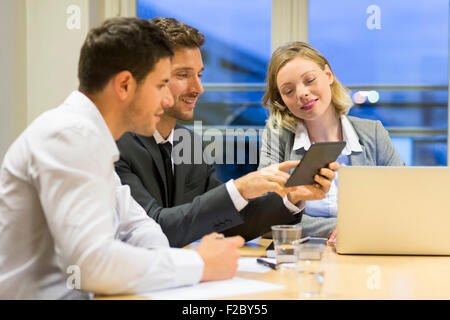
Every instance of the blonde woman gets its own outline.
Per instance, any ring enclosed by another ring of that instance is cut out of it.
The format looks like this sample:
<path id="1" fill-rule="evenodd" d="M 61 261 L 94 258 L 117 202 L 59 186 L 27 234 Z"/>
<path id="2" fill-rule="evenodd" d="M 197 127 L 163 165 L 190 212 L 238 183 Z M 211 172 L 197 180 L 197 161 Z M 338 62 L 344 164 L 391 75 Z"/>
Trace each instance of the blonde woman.
<path id="1" fill-rule="evenodd" d="M 352 103 L 347 89 L 338 81 L 325 57 L 306 42 L 292 42 L 277 49 L 273 54 L 269 64 L 267 78 L 267 90 L 263 98 L 263 105 L 271 110 L 263 140 L 260 158 L 260 168 L 287 160 L 301 160 L 313 142 L 346 141 L 346 146 L 336 161 L 341 165 L 400 166 L 404 164 L 392 145 L 389 135 L 380 122 L 376 121 L 347 116 Z M 329 237 L 337 223 L 337 194 L 338 176 L 337 173 L 326 199 L 306 202 L 302 223 L 303 235 Z"/>

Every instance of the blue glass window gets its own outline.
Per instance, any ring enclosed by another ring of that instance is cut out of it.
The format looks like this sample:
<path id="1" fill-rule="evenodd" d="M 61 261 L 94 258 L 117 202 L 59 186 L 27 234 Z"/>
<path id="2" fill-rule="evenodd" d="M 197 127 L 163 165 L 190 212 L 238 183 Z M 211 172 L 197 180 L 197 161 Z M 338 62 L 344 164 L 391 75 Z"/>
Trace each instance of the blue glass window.
<path id="1" fill-rule="evenodd" d="M 447 141 L 447 128 L 449 21 L 449 0 L 416 1 L 402 1 L 344 0 L 340 1 L 326 0 L 309 1 L 309 42 L 326 56 L 332 66 L 333 70 L 342 83 L 352 89 L 355 105 L 349 114 L 365 118 L 380 120 L 389 130 L 395 146 L 406 163 L 410 165 L 446 165 Z"/>

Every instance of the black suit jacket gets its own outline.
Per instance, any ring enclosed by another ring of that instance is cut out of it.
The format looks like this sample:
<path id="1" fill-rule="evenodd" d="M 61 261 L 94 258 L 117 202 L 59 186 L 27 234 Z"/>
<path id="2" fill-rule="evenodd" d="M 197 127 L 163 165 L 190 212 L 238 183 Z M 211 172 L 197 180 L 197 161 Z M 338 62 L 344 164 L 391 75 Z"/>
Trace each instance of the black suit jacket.
<path id="1" fill-rule="evenodd" d="M 213 167 L 202 160 L 199 164 L 198 147 L 203 151 L 201 137 L 184 127 L 177 125 L 174 130 L 186 130 L 181 141 L 174 141 L 174 151 L 178 143 L 184 143 L 184 147 L 189 147 L 191 152 L 191 162 L 176 164 L 180 160 L 177 153 L 173 151 L 175 184 L 174 206 L 168 209 L 166 205 L 167 193 L 166 180 L 162 157 L 154 137 L 146 137 L 130 133 L 124 134 L 117 142 L 120 153 L 120 160 L 114 164 L 123 184 L 129 184 L 133 198 L 144 208 L 148 215 L 158 222 L 166 235 L 172 247 L 182 247 L 194 241 L 211 232 L 223 232 L 226 236 L 241 235 L 248 241 L 270 231 L 271 225 L 300 223 L 302 217 L 301 213 L 294 215 L 286 208 L 281 198 L 276 193 L 270 193 L 262 197 L 250 200 L 248 205 L 241 211 L 237 212 L 224 184 L 217 178 Z M 193 151 L 198 152 L 196 160 Z"/>

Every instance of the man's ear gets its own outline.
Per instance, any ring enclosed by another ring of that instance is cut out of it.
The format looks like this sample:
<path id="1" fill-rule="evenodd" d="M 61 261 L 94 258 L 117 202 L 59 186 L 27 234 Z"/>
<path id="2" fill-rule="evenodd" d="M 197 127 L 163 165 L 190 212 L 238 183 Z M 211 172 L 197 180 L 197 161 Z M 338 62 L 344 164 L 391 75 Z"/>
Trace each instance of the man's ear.
<path id="1" fill-rule="evenodd" d="M 113 80 L 113 84 L 114 90 L 118 97 L 123 101 L 127 100 L 134 92 L 136 88 L 136 82 L 134 78 L 130 72 L 128 71 L 121 71 L 114 76 Z"/>

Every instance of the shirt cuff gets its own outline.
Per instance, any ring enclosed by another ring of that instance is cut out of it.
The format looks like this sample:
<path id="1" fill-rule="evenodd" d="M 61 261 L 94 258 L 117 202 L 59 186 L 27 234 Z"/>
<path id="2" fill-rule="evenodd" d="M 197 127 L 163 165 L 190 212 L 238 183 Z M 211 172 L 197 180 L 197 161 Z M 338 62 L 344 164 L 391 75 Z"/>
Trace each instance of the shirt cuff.
<path id="1" fill-rule="evenodd" d="M 296 214 L 302 211 L 305 207 L 305 202 L 306 201 L 302 200 L 296 205 L 295 205 L 288 200 L 288 199 L 286 195 L 283 199 L 283 202 L 286 207 L 292 214 Z"/>
<path id="2" fill-rule="evenodd" d="M 195 250 L 173 248 L 169 248 L 169 252 L 171 259 L 174 263 L 175 272 L 174 287 L 196 284 L 200 282 L 203 274 L 204 268 L 204 264 L 203 260 L 200 256 Z"/>
<path id="3" fill-rule="evenodd" d="M 226 183 L 226 188 L 233 203 L 237 211 L 239 212 L 243 209 L 248 205 L 248 201 L 242 197 L 242 196 L 237 189 L 234 183 L 234 182 L 233 178 Z"/>

